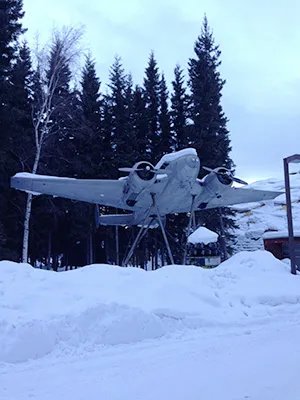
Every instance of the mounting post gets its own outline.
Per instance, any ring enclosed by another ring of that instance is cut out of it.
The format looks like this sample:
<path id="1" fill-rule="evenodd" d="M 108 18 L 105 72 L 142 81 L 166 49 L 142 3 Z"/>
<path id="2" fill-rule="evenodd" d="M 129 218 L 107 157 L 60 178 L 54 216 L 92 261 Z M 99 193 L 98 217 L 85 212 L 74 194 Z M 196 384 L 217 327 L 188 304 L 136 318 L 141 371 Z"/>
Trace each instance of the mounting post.
<path id="1" fill-rule="evenodd" d="M 195 224 L 195 219 L 194 204 L 196 196 L 194 194 L 192 197 L 192 201 L 191 205 L 189 221 L 188 225 L 187 240 L 188 238 L 191 230 L 192 222 Z M 184 266 L 186 262 L 186 258 L 188 243 L 186 240 L 185 248 L 184 249 L 183 264 Z"/>
<path id="2" fill-rule="evenodd" d="M 283 159 L 284 170 L 285 186 L 286 195 L 287 217 L 288 226 L 289 244 L 289 251 L 291 263 L 291 273 L 296 275 L 296 267 L 295 248 L 293 228 L 292 210 L 291 197 L 290 187 L 289 170 L 289 163 L 300 163 L 300 154 L 295 154 L 295 155 L 287 157 Z"/>

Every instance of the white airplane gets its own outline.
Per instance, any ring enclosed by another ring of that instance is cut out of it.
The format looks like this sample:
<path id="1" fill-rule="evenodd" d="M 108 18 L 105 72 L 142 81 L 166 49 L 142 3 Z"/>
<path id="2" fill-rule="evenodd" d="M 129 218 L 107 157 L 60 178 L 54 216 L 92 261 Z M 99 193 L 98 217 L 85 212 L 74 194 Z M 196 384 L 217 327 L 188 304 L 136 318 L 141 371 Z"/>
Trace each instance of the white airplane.
<path id="1" fill-rule="evenodd" d="M 18 173 L 11 178 L 11 187 L 20 190 L 37 194 L 44 194 L 87 202 L 105 206 L 109 206 L 125 210 L 130 213 L 113 215 L 103 215 L 99 216 L 98 222 L 103 225 L 141 226 L 135 245 L 150 227 L 159 225 L 165 239 L 171 261 L 173 261 L 166 238 L 164 227 L 164 222 L 166 215 L 171 214 L 184 213 L 197 211 L 239 204 L 273 199 L 283 193 L 277 192 L 231 187 L 234 181 L 243 184 L 247 183 L 233 176 L 231 171 L 223 167 L 213 169 L 201 167 L 210 172 L 202 179 L 198 179 L 200 163 L 196 150 L 192 148 L 188 148 L 176 152 L 164 155 L 155 166 L 145 161 L 137 162 L 132 168 L 119 168 L 120 171 L 129 172 L 129 176 L 114 180 L 90 179 L 79 179 L 49 176 L 26 173 Z"/>

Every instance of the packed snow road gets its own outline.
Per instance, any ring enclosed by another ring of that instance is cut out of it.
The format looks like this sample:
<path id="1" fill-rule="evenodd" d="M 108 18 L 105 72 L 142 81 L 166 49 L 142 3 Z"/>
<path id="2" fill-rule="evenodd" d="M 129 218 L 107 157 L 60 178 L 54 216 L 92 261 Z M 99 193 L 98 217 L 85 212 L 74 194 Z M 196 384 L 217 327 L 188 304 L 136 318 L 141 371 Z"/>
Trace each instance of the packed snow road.
<path id="1" fill-rule="evenodd" d="M 299 398 L 300 390 L 299 370 L 300 356 L 300 314 L 296 313 L 275 322 L 256 326 L 250 329 L 241 328 L 220 332 L 210 329 L 205 332 L 182 333 L 178 338 L 161 339 L 130 345 L 121 345 L 95 350 L 78 350 L 78 354 L 68 355 L 56 354 L 39 360 L 13 365 L 2 365 L 0 372 L 0 400 L 7 400 L 61 400 L 69 398 L 73 400 L 125 400 L 181 400 L 186 399 L 193 400 L 206 399 L 241 400 L 245 399 L 258 400 L 295 400 Z"/>

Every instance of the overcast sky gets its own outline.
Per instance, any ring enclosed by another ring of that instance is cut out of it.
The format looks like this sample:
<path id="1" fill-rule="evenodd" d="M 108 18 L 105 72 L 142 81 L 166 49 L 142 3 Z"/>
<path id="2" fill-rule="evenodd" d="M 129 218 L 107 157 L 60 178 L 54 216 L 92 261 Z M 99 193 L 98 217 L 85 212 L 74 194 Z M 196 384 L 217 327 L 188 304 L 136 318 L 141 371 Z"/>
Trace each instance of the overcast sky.
<path id="1" fill-rule="evenodd" d="M 239 177 L 251 181 L 264 178 L 282 176 L 282 158 L 300 152 L 300 115 L 299 111 L 300 75 L 300 31 L 299 27 L 300 7 L 300 0 L 243 0 L 112 0 L 108 1 L 90 0 L 53 0 L 46 2 L 34 0 L 24 0 L 25 19 L 23 24 L 29 29 L 28 36 L 30 42 L 38 31 L 42 40 L 46 40 L 54 26 L 73 24 L 83 24 L 85 28 L 85 47 L 90 48 L 97 63 L 97 70 L 105 91 L 109 68 L 116 54 L 121 55 L 126 72 L 131 71 L 135 83 L 142 83 L 144 72 L 150 51 L 154 50 L 160 70 L 165 72 L 166 78 L 170 83 L 173 78 L 173 69 L 176 63 L 180 63 L 185 69 L 189 57 L 193 56 L 193 45 L 200 32 L 204 12 L 206 14 L 222 53 L 221 75 L 227 82 L 223 91 L 223 108 L 230 121 L 228 125 L 231 134 L 232 150 L 231 156 L 236 164 L 236 172 Z"/>

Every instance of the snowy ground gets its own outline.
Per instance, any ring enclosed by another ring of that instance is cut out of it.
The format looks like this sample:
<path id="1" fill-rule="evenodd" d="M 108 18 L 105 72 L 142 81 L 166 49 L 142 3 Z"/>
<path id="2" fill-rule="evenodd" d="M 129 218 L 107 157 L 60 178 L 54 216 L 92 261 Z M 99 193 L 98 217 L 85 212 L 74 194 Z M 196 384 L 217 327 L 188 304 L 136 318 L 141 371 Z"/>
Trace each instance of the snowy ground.
<path id="1" fill-rule="evenodd" d="M 213 270 L 190 267 L 170 266 L 151 273 L 136 269 L 96 265 L 73 271 L 58 273 L 34 269 L 27 265 L 0 261 L 0 400 L 47 399 L 70 399 L 75 400 L 95 399 L 116 400 L 216 399 L 233 400 L 250 399 L 260 400 L 299 399 L 300 388 L 298 376 L 300 358 L 300 277 L 291 275 L 286 264 L 275 259 L 270 253 L 259 251 L 239 253 Z"/>

